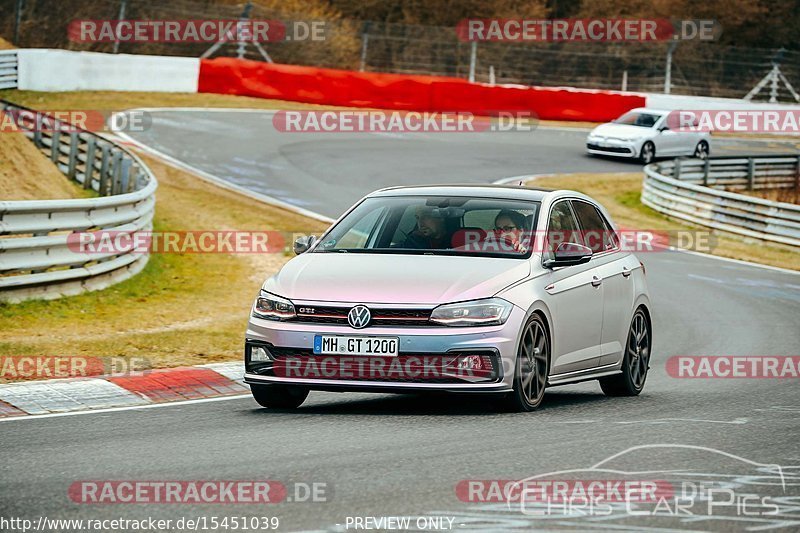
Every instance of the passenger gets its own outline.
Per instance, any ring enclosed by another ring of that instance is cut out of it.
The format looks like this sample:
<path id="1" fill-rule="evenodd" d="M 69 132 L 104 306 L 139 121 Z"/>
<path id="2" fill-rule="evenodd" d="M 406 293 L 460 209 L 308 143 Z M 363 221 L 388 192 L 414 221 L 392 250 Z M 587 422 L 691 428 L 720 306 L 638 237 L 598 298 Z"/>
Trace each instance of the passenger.
<path id="1" fill-rule="evenodd" d="M 525 216 L 515 211 L 509 210 L 501 210 L 495 218 L 495 233 L 500 241 L 512 247 L 513 251 L 525 254 L 526 248 L 521 241 L 521 233 L 526 229 Z"/>

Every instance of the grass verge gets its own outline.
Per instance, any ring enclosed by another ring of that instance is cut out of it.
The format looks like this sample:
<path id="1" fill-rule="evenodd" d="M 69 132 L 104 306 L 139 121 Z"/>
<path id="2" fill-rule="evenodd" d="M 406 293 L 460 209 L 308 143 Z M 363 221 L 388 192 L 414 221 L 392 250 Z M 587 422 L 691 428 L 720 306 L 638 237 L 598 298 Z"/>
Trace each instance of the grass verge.
<path id="1" fill-rule="evenodd" d="M 579 191 L 591 196 L 606 207 L 618 225 L 625 228 L 651 230 L 687 230 L 706 229 L 675 221 L 643 205 L 640 200 L 643 173 L 582 173 L 540 178 L 528 183 L 532 186 L 559 189 L 570 189 Z M 789 247 L 767 244 L 757 240 L 740 238 L 726 234 L 715 232 L 716 244 L 712 251 L 713 255 L 759 263 L 789 269 L 800 270 L 800 253 Z"/>
<path id="2" fill-rule="evenodd" d="M 38 355 L 46 356 L 141 357 L 154 367 L 169 367 L 238 359 L 240 355 L 249 307 L 261 283 L 289 258 L 281 254 L 153 254 L 144 271 L 130 279 L 104 290 L 52 301 L 31 301 L 18 304 L 0 304 L 0 356 Z M 144 158 L 159 180 L 154 231 L 209 230 L 266 230 L 320 232 L 326 224 L 227 191 L 153 158 Z"/>
<path id="3" fill-rule="evenodd" d="M 76 91 L 51 93 L 15 90 L 0 91 L 0 98 L 8 100 L 20 105 L 41 110 L 79 110 L 116 111 L 144 107 L 198 107 L 242 109 L 246 108 L 272 110 L 279 109 L 304 109 L 328 107 L 301 103 L 241 96 L 214 94 L 141 92 L 87 91 Z"/>

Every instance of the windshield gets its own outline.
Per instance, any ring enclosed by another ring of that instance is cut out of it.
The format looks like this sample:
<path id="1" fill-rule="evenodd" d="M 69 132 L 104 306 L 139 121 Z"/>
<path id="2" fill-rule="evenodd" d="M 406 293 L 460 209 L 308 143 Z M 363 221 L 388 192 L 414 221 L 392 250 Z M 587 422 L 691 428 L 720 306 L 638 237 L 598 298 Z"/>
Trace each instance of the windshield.
<path id="1" fill-rule="evenodd" d="M 644 127 L 649 128 L 654 126 L 657 121 L 661 118 L 661 115 L 649 113 L 637 112 L 628 112 L 617 119 L 613 121 L 613 123 L 620 124 Z"/>
<path id="2" fill-rule="evenodd" d="M 460 255 L 521 258 L 531 256 L 530 243 L 539 206 L 539 202 L 463 197 L 396 196 L 367 198 L 325 235 L 314 251 L 318 253 L 343 252 Z"/>

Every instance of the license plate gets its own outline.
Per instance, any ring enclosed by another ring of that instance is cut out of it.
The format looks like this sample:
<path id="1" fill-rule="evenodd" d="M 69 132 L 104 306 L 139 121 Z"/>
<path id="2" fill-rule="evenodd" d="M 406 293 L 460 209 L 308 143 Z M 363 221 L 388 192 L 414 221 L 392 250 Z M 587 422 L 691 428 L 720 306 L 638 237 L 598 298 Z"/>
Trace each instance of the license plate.
<path id="1" fill-rule="evenodd" d="M 315 335 L 314 342 L 313 353 L 323 355 L 354 355 L 377 356 L 397 356 L 399 352 L 399 338 L 395 337 L 338 336 L 339 335 Z"/>

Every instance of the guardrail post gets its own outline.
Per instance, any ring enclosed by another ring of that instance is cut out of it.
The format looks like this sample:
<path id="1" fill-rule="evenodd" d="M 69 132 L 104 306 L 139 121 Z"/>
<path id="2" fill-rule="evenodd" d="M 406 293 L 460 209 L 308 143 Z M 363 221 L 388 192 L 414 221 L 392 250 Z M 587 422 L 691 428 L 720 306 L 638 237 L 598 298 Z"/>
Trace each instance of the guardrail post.
<path id="1" fill-rule="evenodd" d="M 122 164 L 122 151 L 117 151 L 114 155 L 112 160 L 112 164 L 111 189 L 110 193 L 113 197 L 113 195 L 119 194 L 120 190 L 121 170 Z"/>
<path id="2" fill-rule="evenodd" d="M 129 192 L 129 180 L 132 161 L 131 159 L 120 157 L 121 164 L 120 173 L 120 188 L 118 192 L 125 193 Z"/>
<path id="3" fill-rule="evenodd" d="M 145 173 L 142 168 L 137 167 L 136 175 L 135 176 L 134 189 L 137 190 L 143 187 L 143 178 L 145 177 Z"/>
<path id="4" fill-rule="evenodd" d="M 35 145 L 38 149 L 41 149 L 43 145 L 42 142 L 42 135 L 41 128 L 37 126 L 34 130 L 33 135 L 33 141 Z"/>
<path id="5" fill-rule="evenodd" d="M 110 173 L 109 171 L 110 146 L 104 143 L 101 148 L 102 152 L 101 157 L 101 166 L 99 180 L 99 188 L 98 192 L 102 197 L 108 195 Z"/>
<path id="6" fill-rule="evenodd" d="M 78 148 L 79 140 L 77 132 L 70 132 L 70 139 L 68 169 L 67 175 L 71 180 L 75 180 L 75 175 L 76 171 Z"/>
<path id="7" fill-rule="evenodd" d="M 95 150 L 96 146 L 94 137 L 90 136 L 87 141 L 87 147 L 85 168 L 84 175 L 83 188 L 87 190 L 91 188 L 95 159 Z"/>
<path id="8" fill-rule="evenodd" d="M 747 190 L 751 191 L 754 189 L 755 177 L 755 162 L 754 158 L 748 158 L 748 162 L 747 175 L 748 181 Z"/>
<path id="9" fill-rule="evenodd" d="M 51 140 L 51 160 L 57 164 L 59 155 L 60 147 L 60 130 L 54 129 L 52 133 Z"/>
<path id="10" fill-rule="evenodd" d="M 681 179 L 680 174 L 681 176 L 681 158 L 676 158 L 674 162 L 673 173 L 673 178 L 679 180 Z"/>
<path id="11" fill-rule="evenodd" d="M 795 187 L 796 191 L 800 191 L 800 157 L 798 157 L 797 160 L 796 164 L 795 179 Z"/>
<path id="12" fill-rule="evenodd" d="M 703 177 L 703 186 L 708 186 L 708 181 L 710 170 L 710 158 L 708 157 L 707 156 L 704 162 Z"/>

